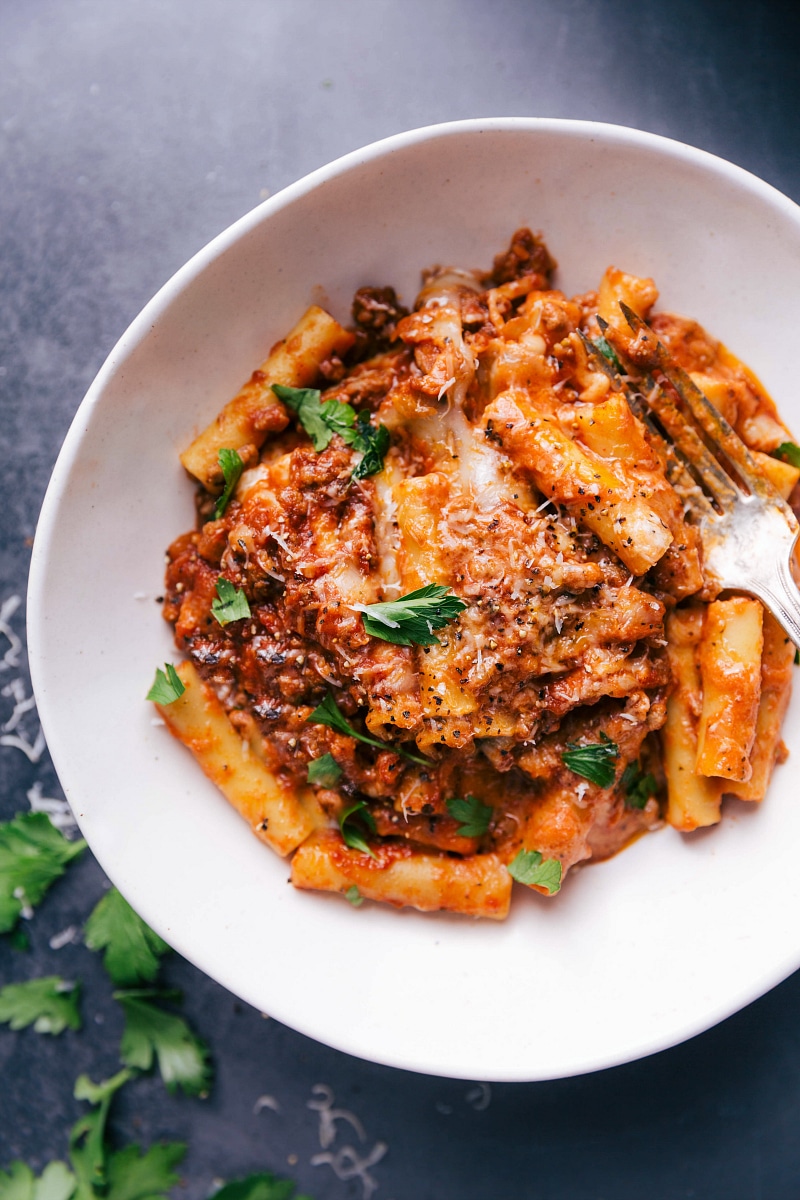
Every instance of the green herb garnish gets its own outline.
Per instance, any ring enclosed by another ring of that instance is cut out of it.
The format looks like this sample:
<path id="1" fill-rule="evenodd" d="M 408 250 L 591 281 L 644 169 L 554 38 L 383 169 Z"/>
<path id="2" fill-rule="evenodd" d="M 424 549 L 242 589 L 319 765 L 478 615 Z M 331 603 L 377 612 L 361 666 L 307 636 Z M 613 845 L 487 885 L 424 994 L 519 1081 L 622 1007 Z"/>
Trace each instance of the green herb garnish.
<path id="1" fill-rule="evenodd" d="M 783 442 L 771 453 L 776 457 L 781 458 L 788 462 L 793 466 L 800 469 L 800 446 L 792 442 Z"/>
<path id="2" fill-rule="evenodd" d="M 148 1072 L 156 1059 L 163 1082 L 168 1091 L 173 1093 L 178 1086 L 188 1095 L 202 1095 L 208 1092 L 211 1081 L 211 1071 L 206 1044 L 195 1035 L 183 1018 L 154 1004 L 154 1000 L 180 1000 L 180 993 L 138 989 L 114 992 L 113 996 L 122 1006 L 125 1016 L 125 1025 L 120 1047 L 120 1059 L 128 1067 Z"/>
<path id="3" fill-rule="evenodd" d="M 478 798 L 468 794 L 465 799 L 455 798 L 447 800 L 446 805 L 451 816 L 458 821 L 462 822 L 457 831 L 459 835 L 472 838 L 480 838 L 487 832 L 493 813 L 493 808 L 485 804 Z"/>
<path id="4" fill-rule="evenodd" d="M 57 1160 L 49 1163 L 45 1168 L 40 1177 L 36 1178 L 30 1168 L 20 1161 L 12 1162 L 6 1171 L 0 1170 L 0 1200 L 71 1200 L 76 1190 L 76 1179 L 65 1163 Z"/>
<path id="5" fill-rule="evenodd" d="M 592 344 L 595 348 L 619 373 L 624 374 L 626 373 L 625 369 L 612 345 L 608 341 L 605 336 L 600 336 L 593 340 Z"/>
<path id="6" fill-rule="evenodd" d="M 311 439 L 315 450 L 320 452 L 327 448 L 333 436 L 337 433 L 344 437 L 346 433 L 350 433 L 355 423 L 355 412 L 349 404 L 333 400 L 321 403 L 321 392 L 317 389 L 292 387 L 273 383 L 272 390 L 297 416 L 300 423 Z"/>
<path id="7" fill-rule="evenodd" d="M 75 1190 L 73 1200 L 93 1200 L 100 1195 L 106 1200 L 166 1200 L 166 1195 L 179 1180 L 173 1169 L 185 1154 L 186 1146 L 181 1143 L 156 1143 L 143 1153 L 137 1145 L 128 1145 L 116 1151 L 110 1149 L 105 1139 L 105 1128 L 111 1103 L 115 1094 L 132 1076 L 131 1070 L 123 1070 L 111 1079 L 96 1085 L 84 1074 L 75 1083 L 74 1098 L 87 1101 L 95 1108 L 74 1125 L 70 1135 L 69 1154 L 74 1173 Z M 55 1196 L 37 1196 L 33 1200 L 56 1200 Z M 62 1192 L 57 1200 L 66 1200 Z"/>
<path id="8" fill-rule="evenodd" d="M 375 824 L 374 819 L 366 806 L 366 802 L 362 800 L 350 806 L 340 814 L 338 823 L 343 840 L 348 847 L 368 854 L 372 859 L 376 856 L 357 827 L 356 821 L 362 822 L 369 832 L 375 833 Z"/>
<path id="9" fill-rule="evenodd" d="M 33 1024 L 36 1033 L 58 1034 L 68 1027 L 76 1031 L 82 1027 L 78 1007 L 80 984 L 66 981 L 57 976 L 49 976 L 15 984 L 9 984 L 0 990 L 0 1023 L 9 1023 L 11 1030 L 19 1030 Z"/>
<path id="10" fill-rule="evenodd" d="M 214 520 L 222 517 L 231 498 L 244 469 L 244 463 L 236 450 L 228 448 L 221 448 L 218 454 L 218 463 L 222 471 L 225 485 L 223 490 L 216 503 L 213 514 Z"/>
<path id="11" fill-rule="evenodd" d="M 508 871 L 515 880 L 529 886 L 534 885 L 545 887 L 550 895 L 555 894 L 560 890 L 562 875 L 562 866 L 560 861 L 556 859 L 544 859 L 539 851 L 528 851 L 521 849 L 512 862 L 506 866 Z"/>
<path id="12" fill-rule="evenodd" d="M 359 907 L 363 904 L 364 900 L 357 886 L 352 884 L 345 893 L 345 896 L 349 903 L 354 907 Z"/>
<path id="13" fill-rule="evenodd" d="M 637 761 L 633 761 L 627 765 L 621 777 L 621 784 L 625 794 L 625 802 L 628 807 L 639 809 L 643 809 L 649 800 L 657 791 L 657 782 L 653 774 L 643 774 Z"/>
<path id="14" fill-rule="evenodd" d="M 389 429 L 382 425 L 376 427 L 371 424 L 369 413 L 365 411 L 358 413 L 348 403 L 335 400 L 322 401 L 319 389 L 290 387 L 274 384 L 272 390 L 297 416 L 300 423 L 311 439 L 314 448 L 318 453 L 327 448 L 334 434 L 338 434 L 348 446 L 363 454 L 363 458 L 354 469 L 351 478 L 356 479 L 364 478 L 381 470 L 383 466 L 383 459 L 390 443 Z"/>
<path id="15" fill-rule="evenodd" d="M 165 663 L 165 671 L 157 668 L 154 682 L 146 696 L 147 700 L 164 705 L 172 703 L 184 694 L 185 688 L 174 666 L 170 663 Z"/>
<path id="16" fill-rule="evenodd" d="M 406 646 L 440 644 L 433 631 L 444 626 L 467 608 L 467 604 L 457 596 L 450 594 L 447 585 L 429 584 L 394 601 L 383 602 L 360 607 L 366 632 L 370 635 L 395 644 Z"/>
<path id="17" fill-rule="evenodd" d="M 567 749 L 561 756 L 563 764 L 576 774 L 585 778 L 601 787 L 609 787 L 615 776 L 614 762 L 618 759 L 618 746 L 604 733 L 600 733 L 600 743 L 579 744 L 568 742 Z"/>
<path id="18" fill-rule="evenodd" d="M 343 774 L 342 769 L 329 752 L 322 756 L 309 762 L 307 773 L 307 781 L 312 784 L 320 785 L 327 788 L 335 786 Z"/>
<path id="19" fill-rule="evenodd" d="M 160 959 L 170 948 L 138 915 L 113 886 L 99 901 L 86 922 L 84 934 L 85 943 L 93 951 L 104 951 L 103 964 L 113 983 L 120 988 L 154 980 L 159 969 Z"/>
<path id="20" fill-rule="evenodd" d="M 384 458 L 389 448 L 391 439 L 388 428 L 382 424 L 376 427 L 371 424 L 368 412 L 363 411 L 359 413 L 355 431 L 356 437 L 352 444 L 355 450 L 362 452 L 363 456 L 352 472 L 352 479 L 366 478 L 383 470 Z"/>
<path id="21" fill-rule="evenodd" d="M 306 719 L 308 723 L 323 724 L 345 735 L 382 750 L 391 750 L 422 766 L 431 767 L 431 761 L 414 755 L 402 748 L 360 733 L 351 726 L 340 712 L 332 694 L 329 692 L 324 700 Z"/>
<path id="22" fill-rule="evenodd" d="M 21 914 L 31 915 L 30 910 L 41 901 L 51 886 L 63 873 L 68 863 L 82 853 L 87 846 L 84 840 L 69 841 L 54 827 L 46 814 L 30 812 L 16 815 L 11 821 L 0 823 L 0 933 L 12 932 Z"/>
<path id="23" fill-rule="evenodd" d="M 99 1194 L 95 1189 L 99 1187 L 101 1195 L 105 1188 L 110 1157 L 105 1138 L 105 1128 L 112 1100 L 116 1092 L 133 1076 L 129 1070 L 123 1070 L 113 1077 L 95 1085 L 87 1075 L 80 1075 L 74 1086 L 75 1099 L 88 1101 L 95 1110 L 82 1117 L 71 1129 L 69 1141 L 69 1155 L 77 1184 L 76 1197 L 82 1200 L 89 1200 Z"/>
<path id="24" fill-rule="evenodd" d="M 213 1195 L 213 1200 L 312 1200 L 309 1196 L 296 1194 L 296 1185 L 291 1180 L 281 1179 L 268 1172 L 252 1174 L 242 1179 L 229 1182 Z"/>
<path id="25" fill-rule="evenodd" d="M 235 621 L 250 617 L 251 611 L 244 590 L 238 589 L 229 581 L 221 576 L 216 583 L 217 598 L 212 602 L 211 609 L 212 613 L 220 625 L 224 626 Z"/>

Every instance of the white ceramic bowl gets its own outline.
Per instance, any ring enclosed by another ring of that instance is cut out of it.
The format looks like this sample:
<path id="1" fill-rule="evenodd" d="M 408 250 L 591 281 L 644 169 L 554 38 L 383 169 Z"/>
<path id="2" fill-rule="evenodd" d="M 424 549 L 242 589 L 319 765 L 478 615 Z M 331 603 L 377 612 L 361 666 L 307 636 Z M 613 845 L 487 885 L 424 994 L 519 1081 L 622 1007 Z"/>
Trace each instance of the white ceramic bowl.
<path id="1" fill-rule="evenodd" d="M 377 1062 L 454 1077 L 523 1081 L 571 1075 L 637 1058 L 701 1032 L 773 986 L 800 965 L 800 809 L 791 785 L 794 765 L 781 767 L 763 807 L 730 807 L 720 827 L 687 838 L 667 829 L 641 840 L 610 862 L 574 873 L 553 903 L 519 892 L 506 925 L 366 906 L 356 911 L 336 897 L 297 892 L 287 885 L 287 865 L 259 843 L 164 728 L 155 727 L 144 697 L 157 666 L 175 654 L 158 606 L 166 544 L 193 523 L 193 489 L 176 458 L 311 301 L 322 301 L 344 320 L 356 286 L 390 283 L 413 299 L 422 267 L 438 262 L 486 267 L 522 223 L 542 231 L 560 264 L 558 283 L 569 293 L 594 287 L 608 263 L 657 279 L 663 307 L 695 316 L 750 363 L 798 429 L 796 299 L 800 282 L 800 209 L 760 180 L 706 153 L 633 130 L 589 123 L 530 119 L 493 119 L 436 126 L 396 136 L 339 160 L 284 190 L 220 235 L 165 284 L 115 347 L 79 409 L 54 471 L 37 532 L 30 583 L 29 644 L 36 696 L 50 751 L 80 825 L 100 863 L 133 905 L 177 950 L 246 1001 L 315 1039 Z M 786 720 L 786 742 L 800 749 L 797 705 Z"/>

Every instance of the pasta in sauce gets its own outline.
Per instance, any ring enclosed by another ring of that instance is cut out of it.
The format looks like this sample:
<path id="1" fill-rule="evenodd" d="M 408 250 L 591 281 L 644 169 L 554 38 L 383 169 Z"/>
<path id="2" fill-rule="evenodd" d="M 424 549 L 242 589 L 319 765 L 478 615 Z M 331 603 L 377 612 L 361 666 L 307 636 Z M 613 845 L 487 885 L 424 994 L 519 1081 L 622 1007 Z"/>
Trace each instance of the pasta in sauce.
<path id="1" fill-rule="evenodd" d="M 703 572 L 701 544 L 647 429 L 590 355 L 579 331 L 598 341 L 597 313 L 615 325 L 621 299 L 645 319 L 757 454 L 765 473 L 788 496 L 800 472 L 769 454 L 790 437 L 753 374 L 693 321 L 650 311 L 658 298 L 654 283 L 609 267 L 597 291 L 570 299 L 551 286 L 555 264 L 541 238 L 522 228 L 488 274 L 437 268 L 427 272 L 413 312 L 404 310 L 391 288 L 362 288 L 355 297 L 351 330 L 313 307 L 181 459 L 198 481 L 198 528 L 179 537 L 169 549 L 164 614 L 186 659 L 177 669 L 181 693 L 158 704 L 167 723 L 266 843 L 291 859 L 294 885 L 405 905 L 503 918 L 516 880 L 552 896 L 571 867 L 608 856 L 665 820 L 682 831 L 717 822 L 723 792 L 759 801 L 781 756 L 780 725 L 788 701 L 794 646 L 755 599 L 715 595 Z"/>

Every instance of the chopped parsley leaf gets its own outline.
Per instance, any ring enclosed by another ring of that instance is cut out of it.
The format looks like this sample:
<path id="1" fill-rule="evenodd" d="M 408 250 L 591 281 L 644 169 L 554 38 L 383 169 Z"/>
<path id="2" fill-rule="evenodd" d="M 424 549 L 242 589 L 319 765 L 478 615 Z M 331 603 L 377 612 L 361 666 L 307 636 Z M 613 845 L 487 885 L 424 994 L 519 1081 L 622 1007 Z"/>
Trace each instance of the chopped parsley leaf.
<path id="1" fill-rule="evenodd" d="M 349 903 L 354 907 L 360 907 L 363 903 L 364 899 L 356 885 L 351 885 L 344 894 Z"/>
<path id="2" fill-rule="evenodd" d="M 562 761 L 570 770 L 603 788 L 610 786 L 615 776 L 614 762 L 618 759 L 618 746 L 602 731 L 599 743 L 580 744 L 568 742 L 566 751 L 561 755 Z"/>
<path id="3" fill-rule="evenodd" d="M 244 463 L 236 450 L 228 448 L 221 448 L 218 454 L 218 463 L 222 471 L 225 485 L 223 490 L 216 503 L 213 514 L 214 519 L 220 519 L 224 514 L 238 482 L 244 470 Z"/>
<path id="4" fill-rule="evenodd" d="M 600 336 L 591 343 L 595 349 L 621 374 L 626 374 L 625 369 L 613 347 L 605 336 Z"/>
<path id="5" fill-rule="evenodd" d="M 251 616 L 251 611 L 244 590 L 238 589 L 228 580 L 221 575 L 216 583 L 217 598 L 212 602 L 211 610 L 218 623 L 222 626 Z"/>
<path id="6" fill-rule="evenodd" d="M 391 438 L 388 428 L 382 424 L 376 427 L 372 425 L 368 413 L 362 410 L 359 414 L 355 432 L 356 436 L 352 444 L 355 450 L 362 452 L 363 456 L 352 472 L 352 478 L 357 480 L 368 477 L 383 470 L 384 458 L 389 448 Z"/>
<path id="7" fill-rule="evenodd" d="M 562 875 L 562 866 L 560 861 L 556 859 L 544 859 L 539 851 L 528 851 L 521 849 L 511 863 L 507 865 L 507 869 L 514 880 L 529 886 L 535 885 L 546 888 L 548 894 L 555 894 L 560 890 Z"/>
<path id="8" fill-rule="evenodd" d="M 783 459 L 788 462 L 793 466 L 800 469 L 800 446 L 792 442 L 783 442 L 772 451 L 773 456 Z"/>
<path id="9" fill-rule="evenodd" d="M 321 392 L 317 389 L 292 387 L 273 383 L 272 390 L 297 416 L 300 423 L 311 439 L 315 450 L 319 453 L 327 448 L 333 436 L 337 433 L 344 437 L 352 431 L 356 418 L 354 409 L 348 404 L 333 400 L 321 403 Z"/>
<path id="10" fill-rule="evenodd" d="M 374 819 L 366 806 L 366 802 L 362 800 L 350 806 L 341 813 L 338 821 L 341 834 L 344 841 L 348 848 L 357 850 L 367 854 L 372 858 L 376 856 L 355 824 L 356 819 L 364 824 L 369 832 L 375 832 L 375 824 Z"/>
<path id="11" fill-rule="evenodd" d="M 0 823 L 0 933 L 12 932 L 21 914 L 30 915 L 30 910 L 41 901 L 51 886 L 63 873 L 68 863 L 82 853 L 87 844 L 82 839 L 69 841 L 54 827 L 46 813 L 20 813 L 9 821 Z"/>
<path id="12" fill-rule="evenodd" d="M 639 763 L 635 761 L 628 764 L 621 777 L 621 782 L 625 795 L 625 802 L 628 807 L 639 809 L 643 809 L 650 798 L 656 793 L 657 785 L 655 777 L 651 774 L 642 774 Z"/>
<path id="13" fill-rule="evenodd" d="M 322 756 L 309 762 L 307 773 L 307 781 L 312 784 L 316 784 L 328 788 L 335 786 L 343 774 L 342 770 L 336 761 L 329 752 Z"/>
<path id="14" fill-rule="evenodd" d="M 353 471 L 351 478 L 360 479 L 376 473 L 383 468 L 383 460 L 390 443 L 390 432 L 384 425 L 373 427 L 368 411 L 357 413 L 350 404 L 333 399 L 322 403 L 320 390 L 311 388 L 297 388 L 274 384 L 271 390 L 296 414 L 301 425 L 311 439 L 314 448 L 318 453 L 327 448 L 334 434 L 338 434 L 348 446 L 364 455 Z"/>
<path id="15" fill-rule="evenodd" d="M 493 813 L 493 808 L 485 804 L 475 796 L 468 794 L 465 799 L 455 798 L 447 800 L 446 805 L 451 816 L 462 823 L 456 832 L 462 836 L 472 838 L 480 838 L 487 832 Z"/>
<path id="16" fill-rule="evenodd" d="M 173 1000 L 179 998 L 179 993 L 137 989 L 114 992 L 113 996 L 122 1006 L 125 1016 L 125 1025 L 120 1046 L 120 1059 L 128 1068 L 149 1071 L 156 1059 L 163 1082 L 168 1091 L 173 1093 L 178 1086 L 189 1096 L 205 1095 L 210 1087 L 211 1075 L 208 1050 L 204 1042 L 194 1034 L 185 1019 L 154 1004 L 153 1000 Z"/>
<path id="17" fill-rule="evenodd" d="M 394 601 L 383 602 L 361 607 L 365 630 L 370 635 L 395 644 L 406 646 L 440 644 L 432 630 L 441 628 L 467 608 L 467 604 L 457 596 L 450 594 L 447 585 L 429 584 Z"/>
<path id="18" fill-rule="evenodd" d="M 0 1023 L 9 1023 L 11 1030 L 19 1030 L 33 1024 L 36 1033 L 60 1034 L 67 1027 L 76 1030 L 81 1029 L 81 1020 L 78 1009 L 79 984 L 65 981 L 56 975 L 31 980 L 23 983 L 9 984 L 0 990 Z"/>
<path id="19" fill-rule="evenodd" d="M 328 692 L 324 701 L 305 719 L 310 723 L 323 724 L 345 735 L 382 750 L 391 750 L 422 766 L 431 766 L 431 761 L 414 755 L 398 746 L 387 743 L 360 733 L 351 726 L 340 712 L 332 694 Z"/>
<path id="20" fill-rule="evenodd" d="M 157 668 L 154 682 L 146 696 L 147 700 L 164 705 L 172 703 L 184 694 L 185 688 L 173 664 L 165 662 L 165 671 Z"/>
<path id="21" fill-rule="evenodd" d="M 87 946 L 94 951 L 104 950 L 104 966 L 114 984 L 120 988 L 154 980 L 159 968 L 159 960 L 170 948 L 135 912 L 115 887 L 111 888 L 99 901 L 85 924 L 84 939 Z"/>

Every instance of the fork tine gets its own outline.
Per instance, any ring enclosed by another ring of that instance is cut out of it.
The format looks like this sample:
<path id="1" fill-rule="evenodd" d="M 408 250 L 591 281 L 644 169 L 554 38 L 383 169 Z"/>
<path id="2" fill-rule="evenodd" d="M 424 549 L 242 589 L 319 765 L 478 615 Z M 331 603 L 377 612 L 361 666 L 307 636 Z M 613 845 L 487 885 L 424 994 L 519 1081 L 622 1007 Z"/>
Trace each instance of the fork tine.
<path id="1" fill-rule="evenodd" d="M 790 507 L 759 470 L 748 449 L 727 421 L 694 383 L 686 372 L 673 361 L 667 350 L 647 324 L 624 303 L 620 303 L 621 310 L 637 339 L 637 348 L 644 347 L 649 353 L 650 359 L 664 374 L 701 427 L 716 446 L 723 452 L 751 492 L 780 508 L 794 525 L 796 519 Z"/>
<path id="2" fill-rule="evenodd" d="M 722 507 L 728 507 L 740 497 L 740 493 L 733 482 L 707 448 L 695 430 L 690 426 L 674 404 L 648 373 L 643 379 L 649 390 L 646 400 L 629 386 L 612 365 L 606 361 L 590 340 L 580 335 L 603 370 L 622 390 L 636 415 L 643 419 L 666 453 L 668 462 L 676 462 L 681 472 L 669 481 L 680 481 L 685 486 L 696 489 L 695 476 Z M 714 510 L 701 493 L 689 490 L 696 508 L 705 519 L 714 515 Z M 670 441 L 666 441 L 660 431 L 653 423 L 650 410 L 657 416 Z M 610 333 L 613 341 L 613 329 L 604 321 L 597 317 L 605 336 Z M 615 352 L 620 352 L 627 358 L 624 351 L 613 345 Z"/>

